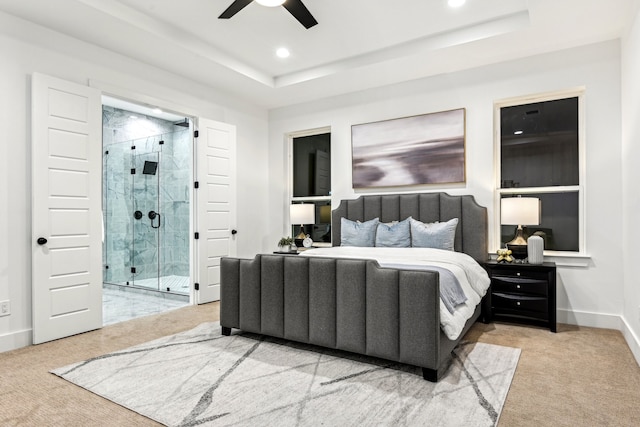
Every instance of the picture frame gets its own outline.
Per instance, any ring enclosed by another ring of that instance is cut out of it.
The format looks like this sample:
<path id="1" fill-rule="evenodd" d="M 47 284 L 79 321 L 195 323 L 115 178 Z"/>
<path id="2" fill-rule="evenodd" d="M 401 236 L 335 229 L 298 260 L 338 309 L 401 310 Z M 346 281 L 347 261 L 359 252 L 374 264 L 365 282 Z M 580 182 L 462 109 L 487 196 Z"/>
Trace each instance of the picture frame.
<path id="1" fill-rule="evenodd" d="M 351 126 L 352 152 L 352 180 L 353 188 L 365 188 L 460 183 L 465 183 L 466 109 L 458 109 L 355 125 Z"/>

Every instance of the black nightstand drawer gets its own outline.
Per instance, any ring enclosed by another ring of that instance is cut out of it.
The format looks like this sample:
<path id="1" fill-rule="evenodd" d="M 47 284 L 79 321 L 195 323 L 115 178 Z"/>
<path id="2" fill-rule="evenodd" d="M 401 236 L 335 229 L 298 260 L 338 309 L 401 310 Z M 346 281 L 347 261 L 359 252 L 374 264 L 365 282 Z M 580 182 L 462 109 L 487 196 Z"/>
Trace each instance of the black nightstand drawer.
<path id="1" fill-rule="evenodd" d="M 497 293 L 492 293 L 492 305 L 495 310 L 502 309 L 506 309 L 515 310 L 523 312 L 534 312 L 544 316 L 546 319 L 546 314 L 548 311 L 548 300 L 543 297 L 536 297 L 521 295 Z"/>
<path id="2" fill-rule="evenodd" d="M 503 276 L 517 278 L 536 279 L 546 281 L 548 281 L 549 273 L 545 271 L 534 270 L 530 268 L 528 269 L 520 265 L 509 265 L 496 269 L 493 274 L 495 276 Z"/>
<path id="3" fill-rule="evenodd" d="M 492 291 L 497 292 L 516 293 L 529 294 L 545 296 L 548 295 L 548 281 L 539 279 L 518 277 L 497 276 L 493 276 L 492 285 Z"/>

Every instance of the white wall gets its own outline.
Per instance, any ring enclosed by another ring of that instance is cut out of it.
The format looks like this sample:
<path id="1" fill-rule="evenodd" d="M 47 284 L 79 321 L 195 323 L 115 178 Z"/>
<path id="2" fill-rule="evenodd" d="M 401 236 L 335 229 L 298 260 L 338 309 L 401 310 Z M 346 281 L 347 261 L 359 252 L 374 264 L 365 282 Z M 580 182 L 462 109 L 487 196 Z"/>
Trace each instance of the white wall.
<path id="1" fill-rule="evenodd" d="M 238 255 L 249 256 L 262 249 L 255 244 L 255 238 L 267 229 L 266 217 L 254 214 L 256 205 L 267 206 L 266 182 L 267 166 L 263 159 L 267 158 L 267 112 L 229 96 L 180 77 L 22 21 L 0 14 L 0 147 L 0 300 L 11 300 L 11 316 L 0 317 L 0 352 L 30 344 L 31 334 L 31 209 L 30 85 L 32 72 L 40 72 L 81 84 L 97 81 L 125 92 L 151 97 L 186 110 L 180 112 L 194 114 L 235 125 L 237 129 L 238 183 Z"/>
<path id="2" fill-rule="evenodd" d="M 558 271 L 558 316 L 560 322 L 618 328 L 623 305 L 622 262 L 619 249 L 622 236 L 622 222 L 620 106 L 620 49 L 618 40 L 465 71 L 275 110 L 270 111 L 269 161 L 271 213 L 269 223 L 279 225 L 271 230 L 270 240 L 273 244 L 286 229 L 286 198 L 287 155 L 283 138 L 284 133 L 323 126 L 332 126 L 332 179 L 333 201 L 358 196 L 351 187 L 351 156 L 350 125 L 355 124 L 465 107 L 467 120 L 466 152 L 467 158 L 467 185 L 438 187 L 413 187 L 401 191 L 446 191 L 453 194 L 473 194 L 479 203 L 488 207 L 491 238 L 490 246 L 495 248 L 493 212 L 495 183 L 494 178 L 493 104 L 495 100 L 584 86 L 586 90 L 586 144 L 587 182 L 586 219 L 588 252 L 591 256 L 586 267 L 561 267 Z"/>
<path id="3" fill-rule="evenodd" d="M 640 348 L 638 344 L 640 340 L 640 279 L 637 270 L 638 249 L 636 244 L 640 239 L 639 213 L 640 209 L 640 191 L 638 187 L 640 180 L 640 169 L 638 163 L 640 156 L 640 83 L 638 79 L 640 72 L 640 12 L 638 12 L 634 23 L 628 35 L 623 38 L 622 61 L 622 147 L 623 193 L 623 223 L 624 231 L 622 243 L 622 248 L 624 259 L 624 306 L 625 336 L 637 360 L 640 360 Z"/>

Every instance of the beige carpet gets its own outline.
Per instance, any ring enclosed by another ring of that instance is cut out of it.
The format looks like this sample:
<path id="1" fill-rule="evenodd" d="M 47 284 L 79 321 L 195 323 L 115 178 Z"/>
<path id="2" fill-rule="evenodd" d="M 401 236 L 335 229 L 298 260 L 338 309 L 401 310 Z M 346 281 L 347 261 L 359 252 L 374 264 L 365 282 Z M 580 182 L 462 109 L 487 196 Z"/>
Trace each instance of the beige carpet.
<path id="1" fill-rule="evenodd" d="M 557 335 L 544 329 L 495 323 L 490 325 L 476 324 L 467 336 L 468 340 L 522 348 L 520 359 L 498 426 L 640 426 L 640 369 L 620 333 L 615 331 L 559 325 Z M 49 373 L 52 369 L 189 329 L 203 322 L 218 320 L 218 304 L 210 304 L 175 310 L 165 314 L 138 319 L 65 339 L 0 354 L 0 426 L 153 426 L 157 423 L 93 394 Z"/>

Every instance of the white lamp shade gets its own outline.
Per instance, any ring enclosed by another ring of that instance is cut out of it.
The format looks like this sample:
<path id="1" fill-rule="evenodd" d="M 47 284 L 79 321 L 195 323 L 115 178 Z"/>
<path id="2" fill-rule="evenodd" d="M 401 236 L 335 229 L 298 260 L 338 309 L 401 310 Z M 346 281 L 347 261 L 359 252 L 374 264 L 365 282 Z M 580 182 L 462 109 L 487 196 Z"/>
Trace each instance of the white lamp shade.
<path id="1" fill-rule="evenodd" d="M 291 204 L 290 207 L 290 220 L 292 224 L 311 224 L 315 223 L 315 204 Z"/>
<path id="2" fill-rule="evenodd" d="M 283 4 L 285 0 L 256 0 L 257 3 L 264 6 L 271 7 L 279 6 Z"/>
<path id="3" fill-rule="evenodd" d="M 501 198 L 501 224 L 506 225 L 539 225 L 540 209 L 540 201 L 538 198 L 526 197 Z"/>

